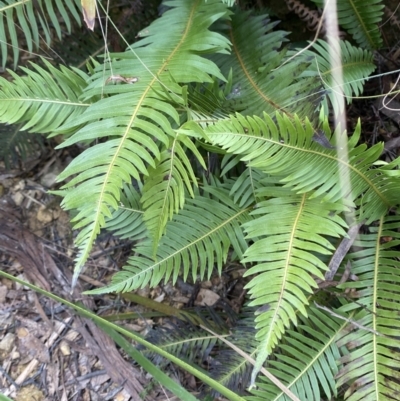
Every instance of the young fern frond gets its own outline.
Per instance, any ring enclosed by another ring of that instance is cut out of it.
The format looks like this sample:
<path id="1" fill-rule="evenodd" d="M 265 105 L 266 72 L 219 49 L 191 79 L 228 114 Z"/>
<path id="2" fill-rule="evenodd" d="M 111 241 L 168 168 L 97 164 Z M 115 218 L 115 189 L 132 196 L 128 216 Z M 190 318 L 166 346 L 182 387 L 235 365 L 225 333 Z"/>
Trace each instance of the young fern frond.
<path id="1" fill-rule="evenodd" d="M 173 7 L 167 11 L 144 31 L 138 34 L 144 38 L 130 47 L 130 51 L 112 55 L 112 70 L 106 72 L 111 76 L 136 77 L 134 84 L 105 85 L 103 66 L 99 68 L 85 94 L 86 98 L 103 93 L 111 95 L 93 104 L 81 117 L 63 127 L 67 129 L 81 125 L 85 126 L 62 145 L 67 146 L 85 139 L 92 140 L 105 136 L 110 138 L 107 142 L 98 144 L 85 151 L 69 165 L 59 178 L 64 179 L 77 174 L 65 187 L 63 206 L 67 209 L 78 209 L 78 214 L 74 220 L 76 228 L 82 228 L 75 242 L 81 248 L 77 257 L 74 277 L 75 281 L 90 252 L 92 245 L 105 221 L 118 206 L 122 184 L 130 182 L 132 178 L 140 182 L 148 173 L 148 166 L 155 168 L 161 156 L 162 147 L 168 148 L 171 138 L 175 137 L 174 128 L 179 125 L 179 114 L 166 98 L 166 94 L 177 102 L 181 99 L 182 87 L 177 83 L 194 82 L 212 82 L 211 76 L 223 78 L 215 64 L 200 55 L 226 50 L 229 42 L 220 35 L 209 30 L 209 26 L 217 19 L 227 14 L 227 7 L 217 0 L 204 2 L 182 0 L 173 2 Z M 152 247 L 157 247 L 158 237 Z M 148 67 L 141 60 L 147 60 Z"/>
<path id="2" fill-rule="evenodd" d="M 297 311 L 307 316 L 307 294 L 311 294 L 316 286 L 315 278 L 323 279 L 323 272 L 327 270 L 327 266 L 318 255 L 330 255 L 334 247 L 325 236 L 338 237 L 346 235 L 343 228 L 347 224 L 335 213 L 344 211 L 343 206 L 317 198 L 310 199 L 309 194 L 296 195 L 288 188 L 273 186 L 258 190 L 258 194 L 266 199 L 257 204 L 257 208 L 251 214 L 254 219 L 243 225 L 248 237 L 255 241 L 244 254 L 242 263 L 256 263 L 245 272 L 245 276 L 254 276 L 246 286 L 252 299 L 250 306 L 262 306 L 256 313 L 257 338 L 260 342 L 259 351 L 252 379 L 253 384 L 256 375 L 290 324 L 297 325 Z"/>
<path id="3" fill-rule="evenodd" d="M 378 399 L 397 399 L 400 391 L 400 386 L 397 379 L 400 365 L 400 343 L 398 338 L 400 306 L 397 298 L 400 291 L 400 281 L 398 272 L 400 267 L 400 253 L 397 249 L 400 244 L 400 234 L 398 230 L 400 219 L 398 214 L 381 218 L 377 224 L 368 227 L 369 234 L 361 234 L 354 244 L 356 250 L 348 256 L 352 263 L 351 272 L 357 277 L 357 281 L 348 281 L 339 287 L 347 290 L 352 296 L 357 298 L 355 303 L 347 303 L 340 309 L 343 313 L 352 310 L 358 310 L 363 307 L 352 319 L 368 329 L 357 327 L 349 327 L 341 332 L 338 343 L 339 347 L 347 347 L 347 351 L 343 355 L 340 361 L 343 365 L 338 374 L 338 386 L 345 384 L 349 385 L 345 395 L 347 401 Z"/>
<path id="4" fill-rule="evenodd" d="M 77 23 L 81 24 L 81 17 L 80 15 L 81 5 L 79 0 L 59 0 L 53 1 L 39 0 L 35 1 L 29 0 L 25 1 L 5 0 L 0 4 L 0 45 L 3 68 L 7 62 L 8 50 L 7 42 L 11 42 L 13 51 L 14 69 L 16 68 L 18 62 L 20 49 L 20 43 L 19 32 L 22 31 L 27 47 L 29 53 L 39 48 L 40 41 L 44 40 L 46 45 L 50 45 L 54 30 L 60 40 L 62 36 L 62 27 L 59 21 L 63 21 L 69 33 L 71 32 L 71 15 Z"/>
<path id="5" fill-rule="evenodd" d="M 9 123 L 26 123 L 19 129 L 31 132 L 46 134 L 55 132 L 65 121 L 77 119 L 89 106 L 92 100 L 86 103 L 82 102 L 79 98 L 86 86 L 87 75 L 81 71 L 61 66 L 59 70 L 43 59 L 46 69 L 31 62 L 32 69 L 20 67 L 27 75 L 20 76 L 9 70 L 9 74 L 14 78 L 12 82 L 0 77 L 0 122 Z"/>
<path id="6" fill-rule="evenodd" d="M 196 281 L 198 274 L 200 278 L 209 277 L 216 267 L 220 273 L 231 246 L 240 258 L 247 246 L 241 227 L 249 218 L 249 208 L 241 209 L 228 197 L 228 191 L 218 188 L 210 188 L 216 199 L 209 196 L 196 195 L 194 199 L 187 199 L 184 208 L 168 223 L 165 236 L 161 238 L 155 260 L 153 256 L 153 246 L 150 240 L 137 246 L 135 250 L 136 255 L 129 258 L 128 263 L 122 270 L 114 275 L 110 285 L 90 291 L 91 295 L 109 292 L 126 292 L 149 285 L 154 286 L 162 281 L 167 282 L 171 277 L 174 284 L 181 272 L 185 281 L 190 276 Z"/>
<path id="7" fill-rule="evenodd" d="M 307 311 L 308 319 L 299 316 L 302 322 L 294 329 L 286 330 L 284 339 L 275 350 L 272 357 L 268 362 L 267 369 L 293 392 L 300 400 L 317 401 L 324 399 L 337 399 L 337 392 L 335 376 L 338 372 L 337 361 L 340 355 L 336 342 L 337 335 L 348 324 L 343 320 L 339 320 L 311 306 Z M 249 401 L 269 401 L 288 400 L 287 396 L 266 378 L 261 375 L 257 382 L 257 389 L 252 391 L 252 396 L 245 397 Z"/>
<path id="8" fill-rule="evenodd" d="M 382 39 L 378 25 L 382 20 L 384 4 L 381 0 L 371 0 L 367 3 L 363 0 L 336 0 L 337 10 L 337 16 L 339 25 L 349 32 L 357 43 L 364 48 L 375 49 L 380 47 L 382 43 Z M 324 7 L 325 3 L 324 0 L 311 0 L 320 7 Z"/>
<path id="9" fill-rule="evenodd" d="M 303 123 L 297 118 L 293 120 L 286 116 L 276 115 L 277 124 L 266 114 L 263 119 L 256 117 L 248 119 L 238 114 L 229 119 L 210 126 L 205 130 L 205 134 L 210 142 L 214 145 L 219 145 L 230 153 L 242 155 L 241 160 L 247 162 L 249 166 L 255 167 L 268 174 L 283 176 L 282 181 L 298 193 L 310 192 L 311 197 L 324 196 L 324 200 L 335 202 L 343 198 L 340 183 L 340 169 L 349 168 L 352 187 L 352 197 L 350 201 L 362 206 L 360 213 L 360 219 L 375 220 L 399 202 L 400 185 L 396 163 L 375 168 L 373 165 L 382 153 L 383 145 L 379 144 L 367 149 L 365 145 L 356 146 L 360 133 L 359 125 L 349 142 L 348 153 L 349 163 L 341 159 L 334 149 L 327 149 L 311 139 L 314 134 L 313 126 L 307 121 Z M 328 139 L 331 135 L 328 126 L 324 126 Z"/>

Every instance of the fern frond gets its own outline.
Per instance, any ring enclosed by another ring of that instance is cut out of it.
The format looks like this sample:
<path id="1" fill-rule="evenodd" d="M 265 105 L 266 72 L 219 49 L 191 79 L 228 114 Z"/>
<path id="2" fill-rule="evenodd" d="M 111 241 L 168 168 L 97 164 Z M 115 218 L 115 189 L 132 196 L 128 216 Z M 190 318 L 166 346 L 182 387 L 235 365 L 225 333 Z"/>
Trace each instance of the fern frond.
<path id="1" fill-rule="evenodd" d="M 76 174 L 78 175 L 64 187 L 66 194 L 62 205 L 67 209 L 78 209 L 79 213 L 75 219 L 75 228 L 83 228 L 75 241 L 80 249 L 76 262 L 74 280 L 75 280 L 87 258 L 93 243 L 104 223 L 104 219 L 110 216 L 113 209 L 117 209 L 122 185 L 133 178 L 138 181 L 142 181 L 142 176 L 148 176 L 148 166 L 155 167 L 161 156 L 160 146 L 168 147 L 170 139 L 175 136 L 172 124 L 179 125 L 179 116 L 169 99 L 180 100 L 182 89 L 178 83 L 195 82 L 212 82 L 211 75 L 224 79 L 216 65 L 201 55 L 218 51 L 226 51 L 229 42 L 220 35 L 209 30 L 210 24 L 228 13 L 227 7 L 218 1 L 193 1 L 179 0 L 172 3 L 173 8 L 168 9 L 164 15 L 139 34 L 144 38 L 131 46 L 129 51 L 112 55 L 112 70 L 114 75 L 136 77 L 138 82 L 131 85 L 104 85 L 105 80 L 103 66 L 99 67 L 84 95 L 89 97 L 103 93 L 114 94 L 95 103 L 79 118 L 63 128 L 85 125 L 62 146 L 65 146 L 87 139 L 92 140 L 107 136 L 111 138 L 107 142 L 94 145 L 73 161 L 61 175 L 60 180 Z M 147 60 L 149 67 L 142 60 Z M 106 74 L 112 75 L 109 69 Z"/>
<path id="2" fill-rule="evenodd" d="M 39 135 L 30 135 L 26 132 L 20 130 L 20 126 L 10 126 L 1 124 L 0 129 L 0 160 L 4 162 L 6 170 L 8 170 L 17 165 L 19 161 L 23 162 L 30 156 L 32 156 L 39 151 L 44 149 L 43 142 L 43 137 Z"/>
<path id="3" fill-rule="evenodd" d="M 16 68 L 18 61 L 20 49 L 20 40 L 18 34 L 21 30 L 24 35 L 28 53 L 39 47 L 40 39 L 44 39 L 48 46 L 51 44 L 52 32 L 56 32 L 58 38 L 61 39 L 62 33 L 62 29 L 60 21 L 64 22 L 68 32 L 71 32 L 71 15 L 74 20 L 80 24 L 80 10 L 81 6 L 79 0 L 60 0 L 52 1 L 40 0 L 36 1 L 28 0 L 21 1 L 11 0 L 4 0 L 0 5 L 0 45 L 2 60 L 2 66 L 4 67 L 7 61 L 8 51 L 8 47 L 7 43 L 11 43 L 13 51 L 14 69 Z"/>
<path id="4" fill-rule="evenodd" d="M 400 267 L 398 246 L 400 245 L 400 234 L 398 230 L 400 219 L 398 215 L 382 217 L 376 225 L 369 226 L 369 234 L 363 234 L 355 241 L 354 246 L 358 250 L 349 255 L 352 264 L 351 272 L 357 277 L 357 281 L 350 281 L 343 284 L 339 288 L 350 290 L 353 297 L 357 297 L 357 303 L 349 303 L 340 308 L 343 312 L 360 309 L 361 304 L 364 308 L 352 319 L 371 331 L 362 330 L 361 328 L 349 327 L 342 331 L 338 343 L 339 347 L 348 347 L 340 361 L 343 365 L 338 374 L 338 386 L 345 384 L 350 385 L 345 395 L 346 400 L 397 399 L 400 391 L 400 386 L 397 379 L 400 366 L 400 343 L 398 337 L 400 326 L 398 319 L 400 312 L 399 294 L 400 290 L 400 281 L 398 272 Z"/>
<path id="5" fill-rule="evenodd" d="M 62 66 L 58 70 L 45 60 L 42 60 L 47 70 L 31 62 L 32 69 L 20 67 L 27 75 L 19 76 L 12 71 L 8 71 L 14 79 L 10 81 L 0 77 L 0 121 L 8 124 L 21 123 L 25 122 L 21 129 L 39 133 L 51 133 L 58 129 L 64 122 L 70 119 L 75 119 L 79 116 L 88 108 L 89 103 L 80 102 L 79 97 L 87 85 L 85 81 L 86 76 L 83 72 Z"/>
<path id="6" fill-rule="evenodd" d="M 279 49 L 286 40 L 287 32 L 272 30 L 278 23 L 269 21 L 265 15 L 251 17 L 247 12 L 237 11 L 232 19 L 229 29 L 226 34 L 232 43 L 232 51 L 230 55 L 219 55 L 214 58 L 227 77 L 232 68 L 232 80 L 233 84 L 231 92 L 227 96 L 227 106 L 245 115 L 257 115 L 261 116 L 264 112 L 272 115 L 278 110 L 290 116 L 295 112 L 303 117 L 313 115 L 317 106 L 315 102 L 319 103 L 318 89 L 320 85 L 317 80 L 310 78 L 299 79 L 300 73 L 307 67 L 308 63 L 290 63 L 280 66 L 287 51 Z"/>
<path id="7" fill-rule="evenodd" d="M 188 323 L 184 324 L 180 323 L 176 324 L 170 322 L 170 327 L 159 328 L 159 329 L 150 331 L 146 339 L 160 348 L 165 350 L 182 359 L 189 362 L 198 362 L 200 364 L 208 358 L 218 340 L 213 334 L 211 334 Z M 152 358 L 159 358 L 158 354 L 152 354 Z"/>
<path id="8" fill-rule="evenodd" d="M 343 211 L 343 207 L 336 203 L 324 202 L 319 198 L 310 199 L 307 193 L 297 196 L 288 188 L 270 186 L 257 191 L 267 200 L 257 203 L 257 209 L 251 213 L 253 220 L 243 225 L 248 237 L 255 241 L 245 253 L 242 263 L 257 263 L 246 272 L 245 276 L 255 275 L 246 286 L 252 299 L 250 306 L 267 306 L 267 310 L 258 312 L 256 317 L 257 339 L 261 342 L 253 375 L 252 383 L 265 360 L 269 356 L 290 323 L 297 324 L 297 310 L 307 317 L 306 306 L 308 302 L 305 294 L 310 294 L 316 286 L 314 277 L 323 279 L 323 272 L 328 268 L 317 255 L 329 255 L 334 247 L 324 236 L 338 237 L 346 235 L 344 230 L 345 222 L 334 213 Z"/>
<path id="9" fill-rule="evenodd" d="M 257 200 L 257 196 L 256 192 L 259 188 L 263 186 L 263 179 L 266 175 L 260 171 L 260 170 L 248 167 L 241 175 L 234 180 L 232 187 L 230 191 L 230 195 L 234 200 L 241 207 L 245 207 L 252 204 L 255 204 Z"/>
<path id="10" fill-rule="evenodd" d="M 155 260 L 153 256 L 153 247 L 151 242 L 140 244 L 135 250 L 136 255 L 129 258 L 128 263 L 121 272 L 115 273 L 109 286 L 92 290 L 90 294 L 96 294 L 110 292 L 126 292 L 148 285 L 155 286 L 163 279 L 166 283 L 171 277 L 174 284 L 181 271 L 185 281 L 190 274 L 195 282 L 198 275 L 202 278 L 210 276 L 216 266 L 220 273 L 223 265 L 226 260 L 230 245 L 240 257 L 247 246 L 241 226 L 245 222 L 249 219 L 249 208 L 241 209 L 230 199 L 226 190 L 215 188 L 208 188 L 217 198 L 197 195 L 194 199 L 188 199 L 184 207 L 167 225 L 166 234 L 161 238 Z"/>
<path id="11" fill-rule="evenodd" d="M 383 145 L 379 144 L 367 149 L 365 145 L 356 146 L 360 133 L 359 124 L 349 143 L 348 163 L 341 159 L 333 149 L 326 149 L 311 139 L 314 133 L 312 125 L 308 122 L 303 123 L 297 118 L 293 121 L 286 116 L 276 115 L 277 124 L 266 114 L 263 119 L 257 117 L 251 118 L 245 118 L 239 115 L 206 128 L 205 133 L 211 143 L 222 147 L 230 153 L 241 155 L 243 161 L 248 162 L 249 167 L 255 167 L 268 174 L 285 177 L 281 180 L 296 192 L 301 193 L 313 191 L 315 197 L 323 195 L 325 200 L 336 202 L 343 197 L 341 190 L 339 174 L 342 169 L 349 168 L 352 187 L 352 201 L 361 206 L 360 218 L 372 221 L 380 217 L 392 206 L 397 205 L 400 199 L 400 185 L 396 163 L 381 167 L 373 166 L 381 154 Z M 329 128 L 326 124 L 323 128 L 329 139 L 331 135 Z"/>
<path id="12" fill-rule="evenodd" d="M 231 348 L 226 348 L 221 344 L 217 353 L 211 361 L 210 368 L 210 374 L 226 387 L 240 394 L 244 393 L 249 383 L 252 366 L 247 359 L 246 359 Z M 231 333 L 226 339 L 252 358 L 256 355 L 258 343 L 255 338 L 254 317 L 254 308 L 250 308 L 246 307 L 242 315 L 241 319 L 236 322 L 234 328 L 232 328 Z"/>
<path id="13" fill-rule="evenodd" d="M 203 165 L 204 169 L 206 168 L 202 159 L 196 148 L 189 138 L 183 135 L 177 134 L 175 138 L 171 140 L 171 144 L 161 154 L 156 168 L 149 168 L 149 176 L 145 178 L 143 189 L 143 195 L 141 199 L 142 206 L 145 211 L 143 217 L 149 231 L 152 235 L 155 247 L 155 252 L 159 240 L 164 233 L 165 227 L 168 221 L 184 206 L 185 198 L 185 189 L 194 198 L 193 185 L 197 185 L 197 180 L 188 157 L 185 150 L 190 149 L 191 151 Z"/>
<path id="14" fill-rule="evenodd" d="M 310 50 L 303 53 L 306 58 L 313 57 L 314 59 L 312 65 L 301 75 L 306 76 L 319 76 L 321 79 L 336 114 L 342 113 L 340 107 L 343 103 L 337 100 L 338 89 L 342 90 L 348 104 L 351 103 L 353 96 L 359 96 L 362 92 L 366 79 L 376 68 L 373 61 L 373 54 L 367 50 L 353 46 L 348 41 L 340 41 L 340 48 L 341 54 L 336 55 L 341 61 L 343 76 L 343 83 L 335 83 L 332 76 L 331 55 L 328 43 L 323 40 L 318 40 L 313 46 L 314 51 Z"/>
<path id="15" fill-rule="evenodd" d="M 346 325 L 345 321 L 336 319 L 326 313 L 312 307 L 307 310 L 308 318 L 298 317 L 303 321 L 294 329 L 287 330 L 279 346 L 274 350 L 273 357 L 269 360 L 267 369 L 297 396 L 300 400 L 317 401 L 324 399 L 337 399 L 336 383 L 335 376 L 338 372 L 337 361 L 340 357 L 340 353 L 336 343 L 336 336 Z M 288 400 L 284 393 L 266 378 L 260 377 L 256 384 L 257 389 L 252 391 L 252 395 L 245 398 L 250 401 L 269 401 Z M 325 398 L 321 393 L 321 388 Z"/>
<path id="16" fill-rule="evenodd" d="M 364 0 L 336 0 L 337 12 L 337 16 L 339 25 L 349 32 L 360 46 L 371 49 L 378 49 L 382 44 L 382 39 L 378 25 L 382 19 L 384 5 L 381 0 L 371 0 L 366 4 Z M 320 7 L 324 7 L 324 0 L 311 0 Z M 327 11 L 329 14 L 329 9 Z"/>
<path id="17" fill-rule="evenodd" d="M 129 238 L 132 241 L 142 240 L 148 238 L 149 234 L 143 221 L 143 211 L 140 204 L 140 192 L 131 184 L 124 184 L 123 189 L 121 192 L 120 206 L 117 210 L 113 212 L 111 218 L 107 219 L 105 225 L 105 229 L 111 231 L 116 235 L 123 239 Z"/>

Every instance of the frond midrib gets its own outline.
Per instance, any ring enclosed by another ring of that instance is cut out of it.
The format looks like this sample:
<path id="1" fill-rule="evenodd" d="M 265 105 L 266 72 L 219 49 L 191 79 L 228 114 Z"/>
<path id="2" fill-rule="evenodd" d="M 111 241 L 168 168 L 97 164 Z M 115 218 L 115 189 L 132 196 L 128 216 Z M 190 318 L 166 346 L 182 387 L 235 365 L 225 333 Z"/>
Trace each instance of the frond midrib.
<path id="1" fill-rule="evenodd" d="M 48 98 L 11 98 L 4 99 L 0 97 L 0 101 L 5 103 L 10 102 L 19 102 L 24 103 L 28 102 L 32 103 L 49 104 L 61 105 L 72 106 L 84 107 L 86 108 L 92 105 L 91 103 L 73 102 L 57 100 L 52 100 Z"/>
<path id="2" fill-rule="evenodd" d="M 371 309 L 373 330 L 377 333 L 379 332 L 378 328 L 377 319 L 379 312 L 377 305 L 379 304 L 378 297 L 378 291 L 379 287 L 378 282 L 380 262 L 381 253 L 380 240 L 382 235 L 384 220 L 384 216 L 382 216 L 379 221 L 378 232 L 377 230 L 375 248 L 374 267 L 375 272 L 374 277 L 374 284 L 373 288 L 372 301 Z M 380 370 L 379 367 L 379 363 L 378 359 L 379 355 L 378 348 L 378 335 L 372 335 L 373 359 L 374 368 L 373 371 L 375 388 L 375 392 L 377 396 L 377 399 L 379 399 L 379 376 L 378 374 Z"/>

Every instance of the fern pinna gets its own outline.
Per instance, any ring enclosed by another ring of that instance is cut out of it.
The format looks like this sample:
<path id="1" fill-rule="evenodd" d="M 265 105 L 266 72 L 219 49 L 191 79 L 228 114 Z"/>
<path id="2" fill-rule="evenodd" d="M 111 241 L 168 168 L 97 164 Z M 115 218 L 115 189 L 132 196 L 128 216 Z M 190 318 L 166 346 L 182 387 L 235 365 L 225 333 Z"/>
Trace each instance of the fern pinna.
<path id="1" fill-rule="evenodd" d="M 79 249 L 74 276 L 76 280 L 101 229 L 107 229 L 136 242 L 130 260 L 105 288 L 93 289 L 90 294 L 128 291 L 169 280 L 208 278 L 216 268 L 220 274 L 228 257 L 235 258 L 246 268 L 249 309 L 253 316 L 237 324 L 228 338 L 257 359 L 250 379 L 248 360 L 224 350 L 231 360 L 222 369 L 216 356 L 212 370 L 226 386 L 252 387 L 244 398 L 251 400 L 283 400 L 289 397 L 267 379 L 257 375 L 266 366 L 297 398 L 310 400 L 337 397 L 338 388 L 345 389 L 345 398 L 352 400 L 397 399 L 398 340 L 396 336 L 398 307 L 397 252 L 398 241 L 396 208 L 399 202 L 400 186 L 397 159 L 390 163 L 379 160 L 384 145 L 360 145 L 361 125 L 350 135 L 347 159 L 336 152 L 334 136 L 324 116 L 330 108 L 340 111 L 334 100 L 327 43 L 322 39 L 304 53 L 293 58 L 293 50 L 286 48 L 287 33 L 278 29 L 268 16 L 254 16 L 220 0 L 166 0 L 164 12 L 155 22 L 138 34 L 139 40 L 90 68 L 88 74 L 74 68 L 33 65 L 10 82 L 0 77 L 0 122 L 24 123 L 25 131 L 65 135 L 61 148 L 80 143 L 91 144 L 58 177 L 65 184 L 56 193 L 63 197 L 63 208 L 75 211 L 74 226 L 79 232 L 75 242 Z M 367 48 L 379 47 L 380 39 L 376 29 L 382 3 L 376 0 L 371 7 L 360 10 L 360 2 L 340 0 L 339 19 L 361 47 L 344 41 L 340 43 L 345 78 L 344 93 L 348 99 L 361 93 L 365 80 L 374 68 L 372 53 Z M 345 257 L 352 265 L 353 280 L 332 288 L 331 314 L 314 307 L 332 255 L 348 229 L 347 217 L 350 212 L 365 231 L 355 242 L 355 250 Z M 343 194 L 340 176 L 346 169 L 352 189 Z M 363 23 L 363 35 L 353 32 L 359 18 Z M 240 342 L 240 329 L 250 341 Z M 345 289 L 353 290 L 351 300 Z M 216 340 L 220 350 L 225 346 Z M 337 127 L 337 134 L 346 135 Z"/>

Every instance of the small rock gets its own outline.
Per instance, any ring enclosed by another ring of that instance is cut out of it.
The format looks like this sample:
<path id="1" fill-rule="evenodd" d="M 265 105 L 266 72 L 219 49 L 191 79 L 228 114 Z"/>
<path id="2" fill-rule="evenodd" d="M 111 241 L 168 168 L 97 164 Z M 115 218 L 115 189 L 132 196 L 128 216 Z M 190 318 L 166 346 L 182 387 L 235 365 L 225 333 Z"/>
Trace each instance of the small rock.
<path id="1" fill-rule="evenodd" d="M 219 299 L 219 295 L 218 295 L 212 291 L 211 290 L 202 288 L 199 292 L 196 299 L 195 304 L 196 305 L 200 306 L 204 306 L 206 305 L 211 306 L 215 304 Z"/>
<path id="2" fill-rule="evenodd" d="M 16 336 L 15 335 L 11 333 L 7 333 L 4 337 L 0 342 L 0 350 L 5 352 L 6 353 L 12 352 L 11 351 L 15 343 Z"/>

